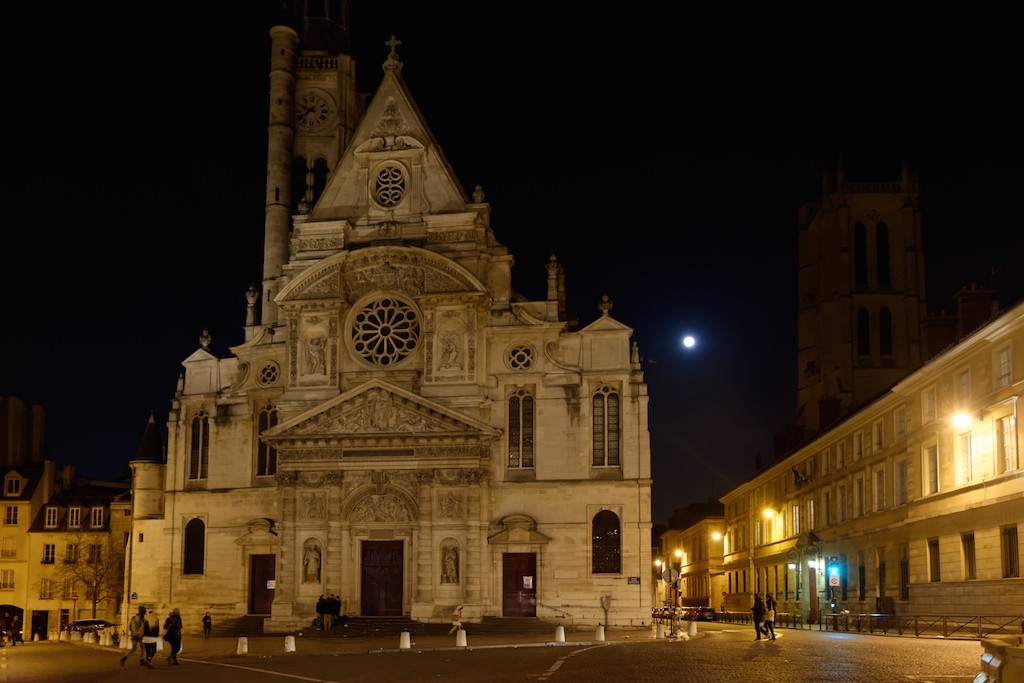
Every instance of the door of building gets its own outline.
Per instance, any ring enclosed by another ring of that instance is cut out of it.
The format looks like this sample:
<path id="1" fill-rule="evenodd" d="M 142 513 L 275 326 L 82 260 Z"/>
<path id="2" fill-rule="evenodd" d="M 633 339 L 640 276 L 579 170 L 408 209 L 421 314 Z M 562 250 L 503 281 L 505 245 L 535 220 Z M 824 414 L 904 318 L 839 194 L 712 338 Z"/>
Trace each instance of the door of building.
<path id="1" fill-rule="evenodd" d="M 503 553 L 503 615 L 507 617 L 536 617 L 536 555 L 532 553 Z"/>
<path id="2" fill-rule="evenodd" d="M 362 541 L 361 594 L 361 614 L 365 616 L 401 616 L 403 603 L 403 541 Z"/>
<path id="3" fill-rule="evenodd" d="M 274 587 L 275 575 L 275 555 L 271 554 L 250 555 L 250 590 L 249 613 L 257 615 L 270 615 L 275 592 Z"/>

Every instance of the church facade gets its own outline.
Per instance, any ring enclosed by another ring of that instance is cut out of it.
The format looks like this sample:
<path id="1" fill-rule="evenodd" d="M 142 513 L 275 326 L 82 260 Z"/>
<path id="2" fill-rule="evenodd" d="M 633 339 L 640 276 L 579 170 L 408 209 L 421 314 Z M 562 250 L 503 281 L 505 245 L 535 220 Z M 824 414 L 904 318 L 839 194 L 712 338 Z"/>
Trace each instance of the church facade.
<path id="1" fill-rule="evenodd" d="M 529 302 L 511 287 L 512 256 L 494 234 L 482 187 L 469 196 L 449 165 L 402 79 L 397 40 L 391 40 L 378 91 L 366 102 L 354 91 L 354 62 L 343 51 L 346 17 L 309 17 L 271 28 L 267 193 L 262 287 L 250 287 L 244 337 L 227 358 L 213 355 L 207 334 L 184 362 L 168 421 L 166 458 L 138 457 L 132 462 L 134 507 L 123 614 L 141 603 L 160 614 L 178 606 L 186 623 L 245 615 L 263 616 L 266 633 L 309 627 L 321 595 L 337 595 L 346 615 L 404 616 L 423 621 L 445 622 L 460 604 L 467 623 L 490 617 L 530 617 L 570 626 L 649 624 L 651 603 L 651 469 L 647 390 L 631 328 L 612 317 L 610 299 L 595 303 L 594 320 L 577 326 L 566 317 L 564 273 L 555 255 L 546 264 L 546 299 Z"/>

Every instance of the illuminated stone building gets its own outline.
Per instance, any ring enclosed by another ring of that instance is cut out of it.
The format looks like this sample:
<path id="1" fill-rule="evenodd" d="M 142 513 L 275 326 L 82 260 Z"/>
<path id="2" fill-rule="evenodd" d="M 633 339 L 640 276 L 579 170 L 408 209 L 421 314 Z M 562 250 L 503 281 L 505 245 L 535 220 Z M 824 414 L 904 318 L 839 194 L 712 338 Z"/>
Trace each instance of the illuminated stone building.
<path id="1" fill-rule="evenodd" d="M 209 610 L 215 624 L 242 614 L 263 617 L 266 632 L 283 632 L 310 625 L 320 595 L 337 594 L 346 614 L 445 622 L 458 604 L 469 622 L 491 617 L 534 617 L 571 626 L 650 624 L 651 480 L 647 390 L 631 328 L 612 317 L 612 300 L 595 301 L 593 319 L 577 326 L 566 317 L 564 275 L 556 256 L 536 266 L 546 282 L 546 299 L 529 302 L 511 286 L 512 254 L 500 243 L 482 187 L 469 189 L 456 177 L 403 80 L 398 40 L 388 41 L 379 88 L 368 100 L 355 91 L 354 61 L 347 51 L 347 16 L 329 15 L 271 28 L 268 157 L 263 282 L 249 290 L 245 335 L 226 358 L 214 355 L 206 332 L 187 359 L 169 412 L 167 457 L 134 460 L 134 517 L 125 615 L 139 603 L 162 612 L 177 606 L 189 624 Z"/>

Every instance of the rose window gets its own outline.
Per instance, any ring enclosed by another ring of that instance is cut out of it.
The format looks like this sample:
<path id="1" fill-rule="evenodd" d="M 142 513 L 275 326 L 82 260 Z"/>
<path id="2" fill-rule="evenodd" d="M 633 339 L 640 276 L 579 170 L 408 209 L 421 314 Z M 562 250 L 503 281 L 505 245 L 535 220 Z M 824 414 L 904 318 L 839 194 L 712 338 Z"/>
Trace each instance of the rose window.
<path id="1" fill-rule="evenodd" d="M 366 360 L 376 365 L 387 366 L 399 362 L 414 351 L 418 343 L 420 332 L 420 325 L 415 309 L 403 301 L 390 297 L 386 297 L 371 302 L 362 308 L 354 317 L 352 328 L 352 340 L 355 351 Z"/>

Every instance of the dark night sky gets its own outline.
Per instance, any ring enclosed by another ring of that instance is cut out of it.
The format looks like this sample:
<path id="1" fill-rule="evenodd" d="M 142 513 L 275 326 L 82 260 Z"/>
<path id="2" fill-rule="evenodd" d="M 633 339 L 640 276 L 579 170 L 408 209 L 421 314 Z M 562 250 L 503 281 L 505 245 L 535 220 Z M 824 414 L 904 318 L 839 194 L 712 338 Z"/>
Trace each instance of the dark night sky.
<path id="1" fill-rule="evenodd" d="M 516 257 L 512 285 L 531 299 L 544 298 L 547 256 L 554 253 L 565 266 L 570 313 L 586 325 L 599 315 L 597 303 L 606 292 L 614 302 L 613 317 L 635 329 L 649 385 L 656 522 L 664 522 L 675 507 L 716 497 L 752 476 L 757 453 L 770 460 L 773 436 L 791 419 L 795 407 L 796 215 L 801 204 L 818 199 L 822 166 L 844 158 L 850 180 L 896 179 L 905 154 L 920 171 L 929 309 L 947 308 L 953 291 L 972 282 L 986 283 L 995 264 L 1007 304 L 1024 296 L 1024 233 L 1020 219 L 1022 143 L 1017 44 L 991 32 L 974 41 L 971 17 L 957 16 L 958 40 L 933 19 L 928 28 L 890 15 L 858 17 L 858 25 L 803 19 L 744 17 L 678 16 L 670 3 L 634 2 L 612 12 L 581 14 L 551 6 L 542 17 L 526 15 L 522 3 L 355 2 L 350 23 L 361 90 L 375 90 L 391 33 L 402 41 L 403 76 L 466 191 L 483 184 L 497 237 Z M 49 457 L 97 477 L 117 477 L 134 455 L 151 409 L 163 428 L 182 360 L 194 351 L 205 326 L 219 355 L 242 340 L 246 288 L 261 279 L 269 16 L 257 3 L 224 3 L 204 17 L 170 15 L 126 23 L 114 5 L 67 8 L 55 27 L 52 17 L 14 15 L 9 26 L 40 48 L 2 47 L 14 77 L 7 90 L 15 131 L 5 146 L 0 259 L 7 315 L 0 333 L 0 395 L 17 395 L 47 409 Z M 699 346 L 685 353 L 677 342 L 685 331 L 699 336 Z"/>

